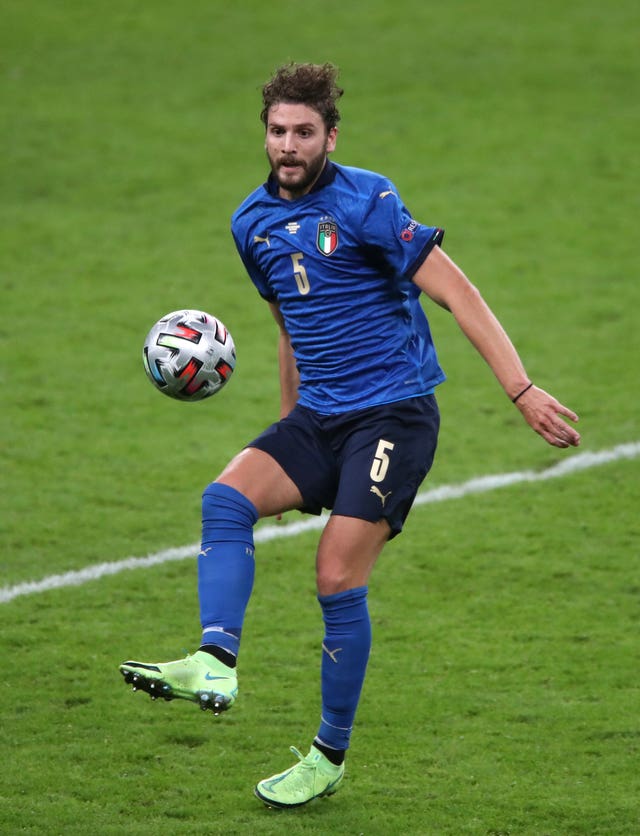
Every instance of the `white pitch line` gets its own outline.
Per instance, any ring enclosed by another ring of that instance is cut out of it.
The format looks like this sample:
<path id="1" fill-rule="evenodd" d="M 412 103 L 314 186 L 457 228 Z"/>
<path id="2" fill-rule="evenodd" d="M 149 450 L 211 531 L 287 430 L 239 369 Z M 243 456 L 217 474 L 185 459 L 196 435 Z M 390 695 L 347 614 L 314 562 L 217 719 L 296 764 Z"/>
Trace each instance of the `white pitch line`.
<path id="1" fill-rule="evenodd" d="M 519 471 L 473 478 L 457 485 L 445 485 L 429 489 L 418 494 L 414 504 L 421 505 L 461 498 L 473 494 L 484 493 L 515 484 L 543 481 L 562 477 L 591 468 L 626 459 L 633 459 L 640 456 L 640 442 L 630 442 L 603 451 L 577 453 L 544 470 L 538 471 Z M 0 587 L 0 603 L 7 603 L 19 597 L 45 592 L 55 589 L 77 586 L 128 570 L 150 567 L 195 556 L 200 548 L 197 544 L 168 549 L 143 557 L 130 557 L 121 560 L 101 563 L 78 570 L 48 576 L 39 581 L 25 582 L 6 587 Z M 325 513 L 319 517 L 310 517 L 300 521 L 282 525 L 270 524 L 260 526 L 255 532 L 254 538 L 256 543 L 268 542 L 280 538 L 293 537 L 304 532 L 321 529 L 329 516 Z"/>

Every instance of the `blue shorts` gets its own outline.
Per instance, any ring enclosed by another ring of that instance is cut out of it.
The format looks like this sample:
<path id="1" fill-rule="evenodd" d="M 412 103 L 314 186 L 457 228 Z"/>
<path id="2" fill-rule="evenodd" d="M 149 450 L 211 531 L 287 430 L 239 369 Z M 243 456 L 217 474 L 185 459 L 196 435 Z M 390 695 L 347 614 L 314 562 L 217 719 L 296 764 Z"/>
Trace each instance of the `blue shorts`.
<path id="1" fill-rule="evenodd" d="M 439 426 L 439 409 L 434 395 L 431 394 L 337 415 L 323 415 L 298 404 L 287 417 L 268 428 L 247 446 L 263 450 L 275 459 L 297 486 L 303 498 L 302 512 L 320 514 L 323 508 L 332 509 L 334 514 L 355 517 L 374 522 L 384 518 L 389 522 L 392 537 L 400 532 L 419 487 L 431 467 L 436 449 Z"/>

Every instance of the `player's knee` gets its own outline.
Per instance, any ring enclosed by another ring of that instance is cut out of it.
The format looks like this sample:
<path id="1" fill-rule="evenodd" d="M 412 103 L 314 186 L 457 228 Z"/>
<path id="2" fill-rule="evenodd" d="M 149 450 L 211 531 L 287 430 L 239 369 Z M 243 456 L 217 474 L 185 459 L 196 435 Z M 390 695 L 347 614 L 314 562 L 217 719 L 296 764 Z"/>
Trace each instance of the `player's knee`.
<path id="1" fill-rule="evenodd" d="M 326 596 L 336 594 L 347 590 L 359 584 L 352 576 L 352 572 L 339 565 L 332 566 L 327 566 L 319 567 L 316 574 L 316 581 L 317 591 L 320 596 Z"/>

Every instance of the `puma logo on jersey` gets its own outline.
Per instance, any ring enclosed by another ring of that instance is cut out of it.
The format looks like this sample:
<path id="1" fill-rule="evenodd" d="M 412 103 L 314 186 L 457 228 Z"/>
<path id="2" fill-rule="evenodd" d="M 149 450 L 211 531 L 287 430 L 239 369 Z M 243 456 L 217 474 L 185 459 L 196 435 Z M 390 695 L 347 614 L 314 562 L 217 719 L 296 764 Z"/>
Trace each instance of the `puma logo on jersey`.
<path id="1" fill-rule="evenodd" d="M 342 651 L 342 648 L 338 648 L 332 651 L 328 649 L 324 642 L 322 645 L 322 649 L 327 653 L 330 658 L 334 663 L 338 664 L 338 661 L 336 657 L 336 654 Z"/>
<path id="2" fill-rule="evenodd" d="M 383 509 L 387 498 L 392 494 L 392 490 L 385 494 L 384 495 L 376 485 L 371 485 L 370 492 L 379 497 L 382 503 Z"/>
<path id="3" fill-rule="evenodd" d="M 266 243 L 267 247 L 270 247 L 270 241 L 267 233 L 266 237 L 262 237 L 257 235 L 254 235 L 254 243 Z"/>
<path id="4" fill-rule="evenodd" d="M 388 191 L 384 191 L 379 194 L 379 198 L 382 199 L 392 194 L 396 194 L 391 190 L 386 190 Z"/>

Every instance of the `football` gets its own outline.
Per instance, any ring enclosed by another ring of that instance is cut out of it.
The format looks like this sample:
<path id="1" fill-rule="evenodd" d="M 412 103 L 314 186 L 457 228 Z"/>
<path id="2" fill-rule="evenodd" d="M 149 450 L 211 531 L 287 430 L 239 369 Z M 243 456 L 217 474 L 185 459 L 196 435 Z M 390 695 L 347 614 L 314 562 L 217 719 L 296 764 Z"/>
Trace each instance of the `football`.
<path id="1" fill-rule="evenodd" d="M 184 401 L 200 401 L 218 392 L 228 381 L 234 371 L 236 360 L 235 345 L 230 333 L 221 321 L 208 313 L 198 310 L 187 309 L 171 312 L 164 316 L 151 328 L 144 342 L 143 353 L 144 368 L 149 379 L 158 390 L 170 397 Z"/>

